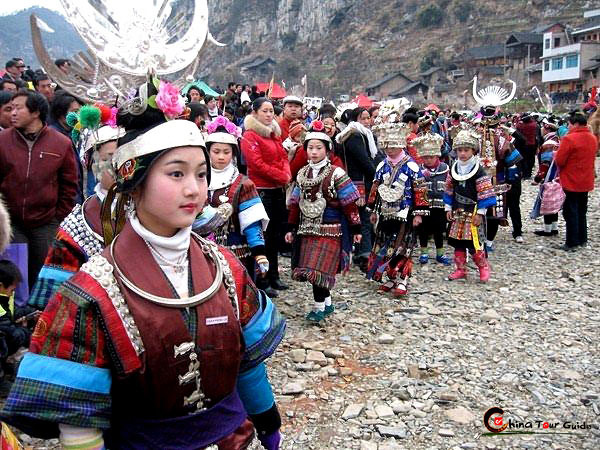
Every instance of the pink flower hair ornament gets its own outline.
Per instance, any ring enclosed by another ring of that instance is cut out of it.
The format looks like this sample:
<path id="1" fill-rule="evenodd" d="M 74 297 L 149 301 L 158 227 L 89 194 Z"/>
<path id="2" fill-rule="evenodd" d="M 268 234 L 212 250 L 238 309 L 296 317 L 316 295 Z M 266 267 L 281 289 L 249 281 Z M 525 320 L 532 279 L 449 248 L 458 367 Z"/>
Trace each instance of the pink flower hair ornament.
<path id="1" fill-rule="evenodd" d="M 153 80 L 155 87 L 158 80 L 158 87 L 157 85 L 158 93 L 154 96 L 148 98 L 148 104 L 152 107 L 161 110 L 167 119 L 175 119 L 183 113 L 185 109 L 185 100 L 180 94 L 176 86 L 170 83 L 160 80 L 155 79 Z"/>
<path id="2" fill-rule="evenodd" d="M 218 128 L 222 127 L 225 128 L 226 132 L 234 136 L 238 139 L 242 137 L 242 133 L 240 128 L 223 116 L 217 116 L 213 121 L 209 123 L 206 127 L 207 132 L 210 134 L 217 132 Z"/>

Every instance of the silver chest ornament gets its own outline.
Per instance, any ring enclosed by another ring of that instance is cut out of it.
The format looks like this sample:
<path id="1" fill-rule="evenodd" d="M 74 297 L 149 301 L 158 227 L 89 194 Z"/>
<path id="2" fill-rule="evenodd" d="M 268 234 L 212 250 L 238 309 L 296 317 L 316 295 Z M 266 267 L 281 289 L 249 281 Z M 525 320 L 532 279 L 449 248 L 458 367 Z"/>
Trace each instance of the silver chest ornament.
<path id="1" fill-rule="evenodd" d="M 393 182 L 389 184 L 385 182 L 378 186 L 378 192 L 382 200 L 388 203 L 392 203 L 401 200 L 404 195 L 405 185 L 408 178 L 407 174 L 401 174 L 398 178 L 398 180 Z"/>
<path id="2" fill-rule="evenodd" d="M 303 197 L 302 196 L 299 202 L 299 206 L 302 213 L 305 217 L 311 219 L 315 219 L 320 218 L 324 211 L 326 207 L 326 201 L 321 192 L 316 193 L 316 200 L 312 201 Z"/>

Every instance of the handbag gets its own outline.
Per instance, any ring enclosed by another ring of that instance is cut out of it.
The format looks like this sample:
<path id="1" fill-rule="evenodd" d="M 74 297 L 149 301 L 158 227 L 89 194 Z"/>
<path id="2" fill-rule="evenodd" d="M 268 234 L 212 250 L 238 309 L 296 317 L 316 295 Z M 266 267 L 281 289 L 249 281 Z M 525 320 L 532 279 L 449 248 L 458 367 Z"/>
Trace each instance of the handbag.
<path id="1" fill-rule="evenodd" d="M 559 181 L 559 174 L 552 181 L 544 182 L 540 207 L 540 214 L 543 215 L 556 214 L 561 210 L 566 196 Z M 550 172 L 554 163 L 553 161 L 548 171 L 548 175 Z"/>

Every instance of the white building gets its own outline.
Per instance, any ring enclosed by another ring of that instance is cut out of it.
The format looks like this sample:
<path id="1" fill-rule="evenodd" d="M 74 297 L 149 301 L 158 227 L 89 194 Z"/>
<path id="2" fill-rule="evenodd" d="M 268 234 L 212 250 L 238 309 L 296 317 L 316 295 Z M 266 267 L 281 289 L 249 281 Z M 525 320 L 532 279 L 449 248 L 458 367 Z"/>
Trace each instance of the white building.
<path id="1" fill-rule="evenodd" d="M 586 12 L 586 22 L 579 29 L 571 30 L 559 23 L 553 25 L 544 30 L 543 41 L 542 68 L 542 80 L 548 92 L 579 92 L 587 90 L 593 86 L 599 84 L 598 77 L 600 66 L 600 10 Z"/>

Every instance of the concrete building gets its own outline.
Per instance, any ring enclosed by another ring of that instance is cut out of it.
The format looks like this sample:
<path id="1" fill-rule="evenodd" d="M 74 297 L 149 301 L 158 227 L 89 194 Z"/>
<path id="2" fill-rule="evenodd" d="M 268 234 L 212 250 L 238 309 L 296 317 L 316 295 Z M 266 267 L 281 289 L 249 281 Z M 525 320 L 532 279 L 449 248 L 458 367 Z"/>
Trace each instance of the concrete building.
<path id="1" fill-rule="evenodd" d="M 600 10 L 587 13 L 586 22 L 577 29 L 573 30 L 560 23 L 553 24 L 544 31 L 543 40 L 544 44 L 542 58 L 542 80 L 548 92 L 553 93 L 580 93 L 589 89 L 593 86 L 598 84 L 598 74 L 600 66 Z"/>

